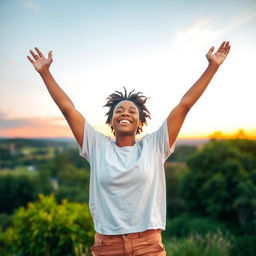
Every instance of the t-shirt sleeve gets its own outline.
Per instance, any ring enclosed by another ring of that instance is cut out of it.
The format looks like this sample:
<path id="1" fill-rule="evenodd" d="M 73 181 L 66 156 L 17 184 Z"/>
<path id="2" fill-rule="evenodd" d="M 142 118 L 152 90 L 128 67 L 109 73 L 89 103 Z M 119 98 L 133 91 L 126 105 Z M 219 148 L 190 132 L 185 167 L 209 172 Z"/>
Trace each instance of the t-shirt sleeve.
<path id="1" fill-rule="evenodd" d="M 97 147 L 99 147 L 106 138 L 104 135 L 97 131 L 89 124 L 87 120 L 85 120 L 84 128 L 83 139 L 82 147 L 79 146 L 79 151 L 81 156 L 84 157 L 90 164 L 92 157 L 93 159 L 93 155 L 95 155 L 97 151 Z"/>
<path id="2" fill-rule="evenodd" d="M 169 137 L 167 123 L 167 118 L 163 123 L 158 130 L 148 135 L 149 136 L 148 138 L 152 144 L 152 147 L 156 149 L 163 158 L 164 162 L 174 151 L 175 147 L 175 142 L 170 148 L 169 143 Z"/>

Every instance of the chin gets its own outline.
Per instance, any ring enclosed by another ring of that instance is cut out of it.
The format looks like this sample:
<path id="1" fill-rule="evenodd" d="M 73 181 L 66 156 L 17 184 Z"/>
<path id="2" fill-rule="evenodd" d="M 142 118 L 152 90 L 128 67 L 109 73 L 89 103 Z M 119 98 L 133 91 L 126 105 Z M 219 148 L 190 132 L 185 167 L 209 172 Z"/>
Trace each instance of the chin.
<path id="1" fill-rule="evenodd" d="M 120 136 L 135 136 L 136 134 L 136 132 L 134 131 L 128 131 L 118 130 L 120 131 L 115 131 L 116 137 L 117 135 Z"/>

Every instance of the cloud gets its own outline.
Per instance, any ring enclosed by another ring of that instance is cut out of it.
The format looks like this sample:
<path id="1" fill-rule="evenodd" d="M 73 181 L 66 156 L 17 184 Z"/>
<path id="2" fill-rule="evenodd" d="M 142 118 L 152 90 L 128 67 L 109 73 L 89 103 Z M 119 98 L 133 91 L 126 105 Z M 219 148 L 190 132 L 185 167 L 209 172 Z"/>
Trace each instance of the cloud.
<path id="1" fill-rule="evenodd" d="M 16 66 L 17 65 L 17 61 L 16 61 L 12 59 L 3 59 L 5 60 L 0 60 L 0 64 L 1 63 L 5 65 L 12 67 L 12 66 Z"/>
<path id="2" fill-rule="evenodd" d="M 40 6 L 34 2 L 30 0 L 22 0 L 21 2 L 22 6 L 23 6 L 35 12 L 41 11 L 40 10 Z"/>
<path id="3" fill-rule="evenodd" d="M 6 115 L 5 113 L 0 110 L 0 130 L 12 127 L 13 129 L 13 127 L 17 128 L 27 125 L 29 125 L 29 120 L 19 119 L 9 119 Z"/>
<path id="4" fill-rule="evenodd" d="M 23 118 L 25 119 L 19 118 L 10 118 L 4 113 L 0 109 L 0 137 L 28 137 L 26 138 L 35 137 L 71 137 L 72 135 L 68 125 L 63 125 L 59 123 L 60 119 L 58 118 Z"/>
<path id="5" fill-rule="evenodd" d="M 252 21 L 256 20 L 256 9 L 251 11 L 246 11 L 242 14 L 233 18 L 229 23 L 225 24 L 218 24 L 217 21 L 221 21 L 215 17 L 202 18 L 198 18 L 194 20 L 191 25 L 182 30 L 178 31 L 176 35 L 175 44 L 177 47 L 184 46 L 185 49 L 188 45 L 194 48 L 198 45 L 207 44 L 215 40 L 228 32 L 228 31 L 233 30 L 240 26 L 244 25 Z"/>
<path id="6" fill-rule="evenodd" d="M 227 27 L 223 29 L 223 33 L 227 31 L 232 30 L 238 27 L 254 20 L 256 20 L 256 10 L 254 10 L 250 12 L 247 12 L 241 15 L 236 17 Z"/>
<path id="7" fill-rule="evenodd" d="M 213 18 L 206 18 L 208 19 L 201 18 L 197 18 L 191 25 L 184 29 L 179 31 L 178 32 L 176 36 L 175 45 L 178 47 L 192 45 L 202 45 L 202 43 L 206 43 L 212 41 L 216 38 L 220 36 L 221 33 L 222 32 L 212 27 L 212 22 Z"/>

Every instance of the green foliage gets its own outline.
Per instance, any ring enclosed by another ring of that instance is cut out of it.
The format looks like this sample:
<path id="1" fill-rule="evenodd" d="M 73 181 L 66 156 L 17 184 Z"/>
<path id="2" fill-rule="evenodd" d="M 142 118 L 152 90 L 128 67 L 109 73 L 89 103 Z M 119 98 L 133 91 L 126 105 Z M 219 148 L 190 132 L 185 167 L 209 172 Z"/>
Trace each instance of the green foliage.
<path id="1" fill-rule="evenodd" d="M 0 234 L 1 232 L 1 231 L 5 230 L 10 226 L 11 222 L 11 216 L 7 214 L 3 213 L 0 213 Z"/>
<path id="2" fill-rule="evenodd" d="M 208 233 L 213 234 L 220 230 L 223 235 L 228 236 L 230 235 L 230 233 L 226 226 L 222 223 L 212 219 L 206 218 L 187 216 L 189 215 L 182 215 L 175 218 L 167 220 L 167 231 L 165 232 L 169 233 L 169 237 L 174 236 L 178 238 L 183 238 L 194 234 L 205 235 Z"/>
<path id="3" fill-rule="evenodd" d="M 230 249 L 232 246 L 230 240 L 224 237 L 220 231 L 216 232 L 218 233 L 212 234 L 209 233 L 204 236 L 199 235 L 195 234 L 183 239 L 178 240 L 174 239 L 167 247 L 167 255 L 172 256 L 224 256 L 228 256 Z"/>
<path id="4" fill-rule="evenodd" d="M 15 169 L 15 167 L 26 166 L 30 166 L 37 167 L 43 164 L 47 161 L 52 159 L 57 154 L 63 151 L 77 149 L 78 147 L 74 140 L 59 140 L 49 139 L 51 140 L 43 139 L 0 139 L 0 170 L 6 168 L 11 169 Z"/>
<path id="5" fill-rule="evenodd" d="M 186 165 L 184 163 L 180 163 L 176 162 L 175 163 L 171 162 L 166 162 L 165 167 L 166 180 L 167 198 L 167 213 L 169 218 L 174 218 L 172 217 L 178 216 L 183 213 L 185 208 L 184 203 L 184 201 L 180 195 L 179 191 L 180 183 L 181 176 L 187 171 Z"/>
<path id="6" fill-rule="evenodd" d="M 85 248 L 90 246 L 93 242 L 94 231 L 91 216 L 87 204 L 71 203 L 64 201 L 59 205 L 57 205 L 53 196 L 48 196 L 39 195 L 39 201 L 29 204 L 27 208 L 21 208 L 13 215 L 13 226 L 6 232 L 6 237 L 12 233 L 12 238 L 4 244 L 11 252 L 18 256 L 42 256 L 75 255 L 75 249 L 82 245 Z"/>
<path id="7" fill-rule="evenodd" d="M 11 247 L 13 240 L 13 239 L 15 235 L 12 229 L 10 228 L 5 232 L 0 232 L 0 255 L 3 256 L 17 256 L 17 254 L 12 252 L 12 248 Z"/>
<path id="8" fill-rule="evenodd" d="M 76 168 L 81 168 L 89 170 L 89 165 L 87 161 L 80 156 L 79 155 L 78 149 L 74 150 L 75 149 L 68 149 L 63 152 L 56 154 L 55 156 L 51 161 L 44 163 L 41 167 L 42 170 L 46 169 L 51 171 L 51 176 L 56 177 L 66 168 L 67 170 L 67 166 L 72 166 Z"/>
<path id="9" fill-rule="evenodd" d="M 189 159 L 188 164 L 190 171 L 186 173 L 182 179 L 181 188 L 181 193 L 186 203 L 188 210 L 204 216 L 209 216 L 230 222 L 236 225 L 239 224 L 240 228 L 245 232 L 253 232 L 254 228 L 253 223 L 253 219 L 255 218 L 256 206 L 255 196 L 256 192 L 256 141 L 242 140 L 212 140 L 204 146 L 204 148 Z"/>
<path id="10" fill-rule="evenodd" d="M 65 198 L 69 200 L 69 201 L 78 202 L 88 202 L 89 198 L 89 171 L 83 170 L 84 169 L 79 169 L 70 164 L 68 164 L 63 167 L 62 172 L 58 172 L 57 178 L 59 185 L 59 189 L 55 191 L 56 198 L 59 202 L 63 199 Z"/>
<path id="11" fill-rule="evenodd" d="M 168 161 L 181 162 L 186 162 L 190 156 L 194 154 L 197 150 L 197 148 L 196 146 L 188 145 L 180 145 L 175 148 L 175 152 L 168 158 Z"/>
<path id="12" fill-rule="evenodd" d="M 244 236 L 234 237 L 233 242 L 234 245 L 231 251 L 231 255 L 234 256 L 245 256 L 243 255 L 250 256 L 255 256 L 256 248 L 256 236 L 254 235 L 242 235 Z"/>
<path id="13" fill-rule="evenodd" d="M 51 185 L 47 182 L 43 176 L 38 174 L 39 173 L 24 172 L 20 174 L 14 171 L 11 172 L 0 173 L 0 212 L 5 213 L 11 213 L 17 208 L 21 206 L 25 206 L 28 202 L 36 200 L 38 193 L 44 193 L 46 194 L 51 192 Z"/>

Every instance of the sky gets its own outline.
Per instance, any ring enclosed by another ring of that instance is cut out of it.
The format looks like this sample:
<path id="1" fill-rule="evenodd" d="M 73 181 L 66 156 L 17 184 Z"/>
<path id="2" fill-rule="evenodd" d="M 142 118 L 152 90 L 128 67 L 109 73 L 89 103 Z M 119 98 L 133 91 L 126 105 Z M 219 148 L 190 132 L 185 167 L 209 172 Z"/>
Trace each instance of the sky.
<path id="1" fill-rule="evenodd" d="M 234 134 L 241 129 L 249 136 L 256 138 L 256 78 L 255 74 L 256 44 L 256 0 L 217 0 L 213 1 L 193 0 L 168 1 L 164 0 L 93 0 L 76 1 L 56 0 L 0 0 L 0 137 L 72 137 L 72 133 L 58 108 L 51 98 L 40 77 L 26 57 L 29 50 L 38 47 L 46 56 L 49 50 L 53 51 L 53 62 L 50 69 L 57 82 L 69 96 L 77 108 L 94 127 L 105 134 L 110 135 L 110 130 L 105 123 L 107 109 L 102 108 L 108 95 L 116 90 L 123 91 L 123 85 L 129 91 L 133 90 L 140 91 L 149 98 L 147 105 L 152 117 L 142 135 L 156 130 L 167 117 L 170 111 L 175 107 L 186 92 L 201 75 L 208 65 L 205 55 L 212 45 L 216 50 L 222 41 L 231 41 L 231 52 L 216 74 L 204 94 L 190 111 L 181 130 L 179 138 L 196 138 L 207 137 L 217 131 L 227 134 Z"/>

